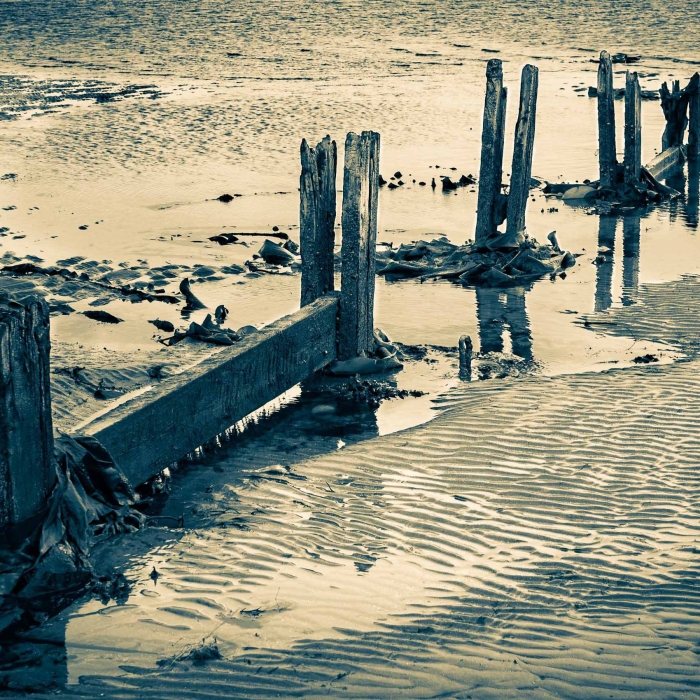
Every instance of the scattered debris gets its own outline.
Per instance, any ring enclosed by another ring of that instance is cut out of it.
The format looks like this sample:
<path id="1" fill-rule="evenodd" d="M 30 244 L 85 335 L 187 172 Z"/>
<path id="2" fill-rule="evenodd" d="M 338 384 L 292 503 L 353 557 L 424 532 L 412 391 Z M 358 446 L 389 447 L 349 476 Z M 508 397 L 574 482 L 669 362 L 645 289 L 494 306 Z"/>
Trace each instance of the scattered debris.
<path id="1" fill-rule="evenodd" d="M 655 363 L 659 361 L 659 359 L 656 355 L 648 353 L 642 356 L 636 356 L 632 361 L 637 364 L 646 364 Z"/>
<path id="2" fill-rule="evenodd" d="M 87 310 L 80 313 L 88 318 L 104 323 L 108 323 L 115 324 L 123 322 L 123 319 L 119 318 L 108 312 L 101 310 Z"/>

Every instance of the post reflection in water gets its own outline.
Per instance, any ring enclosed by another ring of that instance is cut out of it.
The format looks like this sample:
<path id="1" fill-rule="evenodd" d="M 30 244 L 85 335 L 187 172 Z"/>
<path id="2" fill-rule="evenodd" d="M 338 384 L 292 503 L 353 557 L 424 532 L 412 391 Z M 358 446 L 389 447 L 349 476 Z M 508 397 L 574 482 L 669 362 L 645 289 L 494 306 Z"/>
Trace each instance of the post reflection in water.
<path id="1" fill-rule="evenodd" d="M 612 283 L 613 279 L 615 238 L 617 223 L 617 217 L 612 215 L 601 215 L 599 221 L 598 244 L 599 249 L 596 276 L 595 303 L 595 311 L 600 312 L 609 308 L 612 304 Z"/>
<path id="2" fill-rule="evenodd" d="M 688 175 L 686 199 L 686 225 L 695 231 L 698 227 L 699 219 L 700 178 L 700 157 L 689 158 L 688 165 Z"/>
<path id="3" fill-rule="evenodd" d="M 641 232 L 641 215 L 637 212 L 633 212 L 623 217 L 623 230 L 622 293 L 621 302 L 625 307 L 636 303 L 639 285 L 639 263 Z"/>
<path id="4" fill-rule="evenodd" d="M 525 302 L 526 288 L 521 286 L 504 289 L 476 288 L 477 313 L 481 353 L 494 352 L 503 352 L 504 345 L 503 332 L 506 325 L 510 333 L 512 353 L 526 360 L 532 359 L 532 337 Z"/>

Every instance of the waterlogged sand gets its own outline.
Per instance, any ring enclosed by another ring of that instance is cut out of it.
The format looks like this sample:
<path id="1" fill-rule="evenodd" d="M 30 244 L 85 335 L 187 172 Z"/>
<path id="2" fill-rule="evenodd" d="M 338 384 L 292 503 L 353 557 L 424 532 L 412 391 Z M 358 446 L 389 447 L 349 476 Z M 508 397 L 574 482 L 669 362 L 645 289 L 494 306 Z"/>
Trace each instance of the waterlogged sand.
<path id="1" fill-rule="evenodd" d="M 274 455 L 262 445 L 237 446 L 215 464 L 201 467 L 165 512 L 186 508 L 190 529 L 183 533 L 146 532 L 131 538 L 126 574 L 135 584 L 126 605 L 85 602 L 32 636 L 61 642 L 65 630 L 65 655 L 44 677 L 68 675 L 65 693 L 88 697 L 286 697 L 661 698 L 698 698 L 698 510 L 700 503 L 699 366 L 695 361 L 674 366 L 557 378 L 472 384 L 451 395 L 447 412 L 426 426 L 295 463 L 289 453 Z M 184 662 L 164 671 L 156 662 L 179 654 L 213 634 L 223 658 L 200 669 Z M 155 565 L 160 575 L 156 583 L 148 577 Z"/>
<path id="2" fill-rule="evenodd" d="M 229 697 L 696 698 L 699 691 L 698 526 L 700 259 L 697 168 L 670 183 L 685 195 L 679 202 L 605 217 L 532 191 L 527 228 L 540 241 L 554 228 L 563 246 L 581 257 L 565 279 L 505 291 L 464 289 L 449 282 L 377 281 L 376 324 L 401 343 L 452 346 L 467 332 L 480 352 L 512 352 L 538 369 L 539 376 L 458 384 L 454 356 L 436 353 L 394 378 L 398 388 L 427 390 L 425 397 L 387 401 L 376 411 L 316 387 L 297 388 L 173 472 L 173 492 L 151 508 L 151 528 L 96 549 L 98 572 L 126 575 L 131 590 L 116 603 L 83 598 L 0 654 L 0 688 L 21 697 L 29 688 L 47 696 L 190 698 Z M 169 293 L 203 266 L 211 269 L 194 290 L 211 309 L 226 303 L 232 327 L 266 324 L 298 308 L 299 276 L 247 276 L 223 271 L 250 258 L 260 245 L 220 247 L 207 239 L 221 232 L 282 230 L 298 238 L 298 143 L 331 134 L 341 145 L 347 130 L 377 129 L 382 135 L 381 170 L 385 178 L 401 169 L 407 186 L 380 194 L 379 239 L 399 244 L 443 235 L 460 244 L 474 234 L 476 187 L 446 195 L 416 182 L 477 172 L 485 61 L 502 57 L 509 93 L 505 164 L 510 162 L 520 68 L 527 61 L 540 66 L 540 84 L 533 175 L 550 180 L 582 180 L 596 175 L 596 107 L 586 88 L 595 84 L 595 54 L 602 48 L 636 54 L 643 89 L 657 89 L 662 80 L 687 80 L 698 66 L 697 3 L 599 2 L 475 3 L 125 3 L 112 7 L 47 0 L 0 2 L 0 259 L 49 265 L 81 255 L 84 270 L 134 283 L 153 281 Z M 70 428 L 130 389 L 140 389 L 212 351 L 207 346 L 162 348 L 148 318 L 201 323 L 203 312 L 182 319 L 178 306 L 110 300 L 99 307 L 125 320 L 114 327 L 81 316 L 95 300 L 91 295 L 64 296 L 27 277 L 77 313 L 52 315 L 54 413 L 58 429 Z M 663 120 L 659 102 L 643 102 L 643 160 L 659 151 Z M 222 657 L 201 667 L 175 659 L 215 637 Z M 633 359 L 649 352 L 660 361 L 638 368 Z M 225 192 L 244 195 L 227 205 L 213 199 Z M 618 147 L 622 145 L 622 102 L 618 102 Z M 625 66 L 616 66 L 615 85 L 623 85 Z"/>

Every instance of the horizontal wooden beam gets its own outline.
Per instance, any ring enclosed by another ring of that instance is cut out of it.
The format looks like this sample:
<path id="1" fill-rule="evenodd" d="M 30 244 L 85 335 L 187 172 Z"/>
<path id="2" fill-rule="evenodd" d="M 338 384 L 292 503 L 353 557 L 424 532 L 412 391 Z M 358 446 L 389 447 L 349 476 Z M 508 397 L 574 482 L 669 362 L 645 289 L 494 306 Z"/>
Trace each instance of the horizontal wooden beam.
<path id="1" fill-rule="evenodd" d="M 654 158 L 650 163 L 645 166 L 647 171 L 657 180 L 664 179 L 667 175 L 671 174 L 673 170 L 681 166 L 683 162 L 683 153 L 681 147 L 677 146 L 673 146 L 668 148 Z"/>
<path id="2" fill-rule="evenodd" d="M 244 417 L 294 386 L 302 380 L 336 359 L 336 326 L 338 310 L 338 294 L 330 293 L 294 313 L 279 320 L 181 374 L 164 380 L 93 420 L 79 430 L 80 434 L 94 436 L 106 448 L 132 484 L 141 484 L 174 462 L 224 431 Z"/>

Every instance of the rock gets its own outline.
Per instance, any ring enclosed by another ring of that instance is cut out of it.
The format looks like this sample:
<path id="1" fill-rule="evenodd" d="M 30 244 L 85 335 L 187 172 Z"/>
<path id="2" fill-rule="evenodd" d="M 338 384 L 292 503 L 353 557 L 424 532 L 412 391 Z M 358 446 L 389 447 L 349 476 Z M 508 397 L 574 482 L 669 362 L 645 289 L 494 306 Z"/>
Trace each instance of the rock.
<path id="1" fill-rule="evenodd" d="M 381 174 L 379 176 L 379 185 L 380 187 L 386 185 L 387 183 L 387 181 L 383 178 Z"/>
<path id="2" fill-rule="evenodd" d="M 597 191 L 596 188 L 586 185 L 578 185 L 567 189 L 562 195 L 562 199 L 566 201 L 591 198 L 595 197 Z"/>
<path id="3" fill-rule="evenodd" d="M 123 322 L 123 320 L 115 316 L 108 312 L 101 310 L 88 310 L 80 313 L 83 315 L 93 320 L 99 321 L 99 322 L 115 324 Z"/>
<path id="4" fill-rule="evenodd" d="M 402 173 L 399 171 L 398 171 L 394 173 L 394 177 L 398 179 L 402 177 Z"/>
<path id="5" fill-rule="evenodd" d="M 215 236 L 209 237 L 208 240 L 216 242 L 222 245 L 227 245 L 239 242 L 239 238 L 231 233 L 223 233 Z"/>
<path id="6" fill-rule="evenodd" d="M 223 323 L 227 317 L 229 312 L 227 308 L 223 305 L 218 305 L 215 311 L 215 318 L 218 323 Z"/>
<path id="7" fill-rule="evenodd" d="M 186 302 L 185 310 L 193 310 L 206 308 L 206 305 L 201 302 L 193 293 L 190 288 L 190 283 L 188 278 L 186 278 L 181 281 L 179 288 L 180 292 L 184 295 Z"/>
<path id="8" fill-rule="evenodd" d="M 295 255 L 299 255 L 299 246 L 294 240 L 288 239 L 283 245 L 284 248 L 290 252 Z"/>
<path id="9" fill-rule="evenodd" d="M 398 186 L 392 182 L 391 181 L 388 185 L 388 187 L 390 190 L 397 189 Z"/>
<path id="10" fill-rule="evenodd" d="M 465 186 L 476 184 L 476 179 L 470 174 L 467 176 L 462 175 L 459 180 L 459 185 L 464 187 Z"/>
<path id="11" fill-rule="evenodd" d="M 216 200 L 226 203 L 233 201 L 234 197 L 231 195 L 226 193 L 219 196 Z"/>
<path id="12" fill-rule="evenodd" d="M 450 191 L 455 190 L 460 186 L 454 182 L 447 176 L 441 178 L 442 182 L 442 191 Z"/>
<path id="13" fill-rule="evenodd" d="M 192 273 L 193 277 L 203 278 L 210 277 L 216 274 L 216 270 L 210 267 L 206 266 L 202 266 L 196 268 Z"/>
<path id="14" fill-rule="evenodd" d="M 175 328 L 173 323 L 169 321 L 166 321 L 158 319 L 157 319 L 147 321 L 152 324 L 157 328 L 162 331 L 167 332 L 174 332 Z"/>
<path id="15" fill-rule="evenodd" d="M 294 255 L 281 245 L 274 242 L 268 239 L 266 239 L 257 254 L 267 263 L 281 265 L 288 265 L 295 260 Z"/>
<path id="16" fill-rule="evenodd" d="M 245 272 L 245 268 L 236 264 L 232 264 L 227 266 L 223 266 L 219 271 L 225 274 L 241 274 Z"/>

